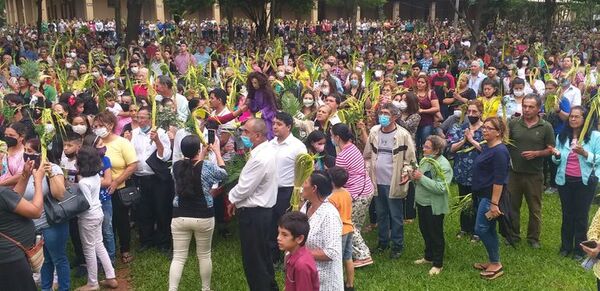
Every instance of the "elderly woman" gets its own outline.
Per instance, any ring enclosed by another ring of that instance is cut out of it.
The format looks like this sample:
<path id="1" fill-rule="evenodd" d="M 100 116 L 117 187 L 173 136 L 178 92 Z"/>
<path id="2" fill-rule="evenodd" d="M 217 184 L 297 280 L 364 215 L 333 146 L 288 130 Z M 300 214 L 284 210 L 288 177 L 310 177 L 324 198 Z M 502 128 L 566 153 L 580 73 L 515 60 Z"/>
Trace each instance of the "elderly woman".
<path id="1" fill-rule="evenodd" d="M 553 153 L 553 162 L 558 165 L 555 181 L 557 185 L 561 203 L 562 215 L 560 256 L 567 256 L 571 253 L 575 259 L 582 259 L 584 254 L 580 246 L 581 242 L 586 240 L 586 234 L 589 210 L 594 197 L 598 179 L 590 179 L 590 176 L 595 175 L 595 165 L 600 163 L 600 132 L 589 130 L 584 134 L 583 144 L 577 143 L 582 130 L 586 116 L 584 108 L 580 106 L 574 106 L 570 111 L 568 123 L 557 137 L 557 146 Z"/>
<path id="2" fill-rule="evenodd" d="M 432 135 L 427 138 L 423 146 L 424 157 L 420 163 L 419 169 L 414 170 L 411 175 L 416 185 L 415 196 L 415 201 L 417 208 L 419 228 L 425 243 L 425 254 L 423 258 L 415 261 L 415 264 L 433 263 L 433 267 L 429 270 L 429 275 L 436 275 L 440 273 L 442 269 L 445 244 L 443 227 L 444 217 L 449 211 L 448 199 L 449 191 L 449 183 L 451 183 L 453 175 L 452 169 L 448 161 L 442 154 L 446 145 L 445 140 L 438 136 Z"/>
<path id="3" fill-rule="evenodd" d="M 332 180 L 326 172 L 322 171 L 314 171 L 309 178 L 303 184 L 302 198 L 307 201 L 301 208 L 301 212 L 305 213 L 309 219 L 310 231 L 306 241 L 306 245 L 316 262 L 321 291 L 334 291 L 343 290 L 342 245 L 342 223 L 338 212 L 334 205 L 327 200 L 333 189 Z"/>

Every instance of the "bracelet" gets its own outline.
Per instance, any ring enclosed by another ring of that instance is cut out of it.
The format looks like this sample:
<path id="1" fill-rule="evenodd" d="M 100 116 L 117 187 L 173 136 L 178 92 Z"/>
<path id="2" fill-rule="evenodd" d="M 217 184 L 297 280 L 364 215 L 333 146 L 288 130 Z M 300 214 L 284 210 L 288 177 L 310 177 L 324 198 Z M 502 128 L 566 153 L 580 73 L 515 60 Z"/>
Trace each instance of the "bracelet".
<path id="1" fill-rule="evenodd" d="M 490 204 L 497 206 L 498 206 L 498 204 L 491 201 L 490 200 Z"/>

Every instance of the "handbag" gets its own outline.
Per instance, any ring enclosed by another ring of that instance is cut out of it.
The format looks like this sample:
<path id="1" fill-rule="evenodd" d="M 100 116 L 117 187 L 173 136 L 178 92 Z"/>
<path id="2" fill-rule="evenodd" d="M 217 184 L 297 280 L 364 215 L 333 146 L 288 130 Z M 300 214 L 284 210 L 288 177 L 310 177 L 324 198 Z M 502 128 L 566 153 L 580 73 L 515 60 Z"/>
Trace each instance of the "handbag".
<path id="1" fill-rule="evenodd" d="M 137 203 L 141 198 L 141 195 L 138 188 L 136 187 L 126 187 L 118 190 L 118 195 L 120 199 L 122 204 L 127 207 Z"/>
<path id="2" fill-rule="evenodd" d="M 90 207 L 89 203 L 84 195 L 80 191 L 76 183 L 65 188 L 64 199 L 60 201 L 53 197 L 49 186 L 48 186 L 49 194 L 44 196 L 44 208 L 46 219 L 50 225 L 68 222 L 72 218 L 88 210 Z M 49 180 L 48 185 L 50 185 Z"/>
<path id="3" fill-rule="evenodd" d="M 43 251 L 44 241 L 45 240 L 41 239 L 30 248 L 26 249 L 21 243 L 15 240 L 1 232 L 0 231 L 0 235 L 9 241 L 13 243 L 20 249 L 24 252 L 33 273 L 39 273 L 44 262 L 44 253 Z"/>
<path id="4" fill-rule="evenodd" d="M 592 165 L 592 169 L 589 177 L 587 183 L 588 187 L 590 185 L 594 185 L 598 183 L 599 178 L 596 176 L 595 171 L 595 161 Z"/>

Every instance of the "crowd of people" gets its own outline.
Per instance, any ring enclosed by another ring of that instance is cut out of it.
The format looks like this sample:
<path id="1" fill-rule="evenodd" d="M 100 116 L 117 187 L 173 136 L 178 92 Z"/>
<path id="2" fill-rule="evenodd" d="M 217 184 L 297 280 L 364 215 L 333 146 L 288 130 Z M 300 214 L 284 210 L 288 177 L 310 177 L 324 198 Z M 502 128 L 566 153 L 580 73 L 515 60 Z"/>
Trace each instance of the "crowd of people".
<path id="1" fill-rule="evenodd" d="M 279 290 L 274 273 L 285 270 L 285 290 L 355 290 L 354 270 L 373 264 L 372 253 L 389 254 L 390 261 L 401 257 L 405 247 L 404 225 L 416 221 L 424 241 L 423 254 L 414 264 L 432 266 L 427 273 L 433 277 L 443 271 L 446 246 L 445 218 L 454 210 L 460 213 L 460 231 L 455 237 L 482 243 L 488 257 L 472 265 L 483 279 L 493 280 L 505 274 L 499 251 L 498 227 L 507 244 L 518 245 L 522 238 L 534 249 L 542 248 L 542 193 L 559 193 L 562 212 L 561 244 L 555 252 L 578 260 L 598 256 L 600 248 L 587 240 L 598 240 L 600 213 L 588 231 L 588 216 L 598 183 L 596 163 L 600 162 L 599 103 L 600 38 L 590 29 L 557 26 L 551 40 L 544 40 L 541 30 L 501 21 L 476 38 L 462 25 L 453 28 L 447 21 L 362 22 L 354 35 L 345 21 L 324 21 L 316 25 L 280 21 L 273 30 L 273 40 L 255 40 L 251 26 L 237 24 L 234 40 L 223 41 L 225 26 L 193 21 L 141 24 L 139 41 L 124 45 L 114 35 L 114 21 L 61 21 L 45 24 L 42 36 L 28 26 L 9 27 L 0 31 L 2 116 L 1 121 L 0 232 L 27 247 L 43 238 L 45 260 L 39 273 L 33 273 L 24 253 L 13 241 L 0 237 L 0 280 L 8 290 L 71 290 L 71 271 L 88 279 L 77 291 L 119 287 L 114 268 L 117 259 L 126 264 L 134 262 L 131 227 L 137 231 L 139 250 L 156 249 L 172 258 L 168 279 L 169 290 L 177 290 L 194 236 L 202 290 L 211 290 L 211 245 L 214 234 L 230 237 L 229 221 L 236 216 L 239 232 L 241 259 L 249 290 Z M 62 200 L 73 191 L 85 197 L 90 208 L 62 223 L 54 223 L 44 214 L 46 199 Z M 526 233 L 520 232 L 520 210 L 524 198 L 530 217 Z M 377 245 L 367 245 L 361 233 L 377 230 Z M 297 157 L 309 154 L 311 169 L 302 169 Z M 450 191 L 450 184 L 458 185 L 458 201 Z M 68 240 L 73 245 L 73 256 L 67 253 Z M 98 280 L 99 265 L 106 279 Z M 305 182 L 297 179 L 309 171 Z M 293 204 L 299 194 L 301 205 Z"/>

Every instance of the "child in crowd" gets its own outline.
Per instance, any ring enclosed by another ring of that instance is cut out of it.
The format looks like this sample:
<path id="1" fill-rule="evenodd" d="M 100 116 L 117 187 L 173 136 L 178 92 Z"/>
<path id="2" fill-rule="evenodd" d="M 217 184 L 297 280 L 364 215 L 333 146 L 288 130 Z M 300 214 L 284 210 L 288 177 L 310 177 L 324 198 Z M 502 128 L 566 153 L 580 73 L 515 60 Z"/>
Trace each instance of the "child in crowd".
<path id="1" fill-rule="evenodd" d="M 354 266 L 352 258 L 352 239 L 354 227 L 351 217 L 352 213 L 352 199 L 350 193 L 343 187 L 346 183 L 348 179 L 348 174 L 346 170 L 338 166 L 335 166 L 327 170 L 332 180 L 334 187 L 332 193 L 328 198 L 329 201 L 338 211 L 343 224 L 342 229 L 342 258 L 346 272 L 345 291 L 350 291 L 354 290 Z"/>
<path id="2" fill-rule="evenodd" d="M 319 279 L 315 261 L 308 249 L 304 246 L 310 229 L 307 216 L 301 212 L 293 211 L 283 215 L 279 221 L 277 242 L 280 250 L 287 252 L 285 275 L 286 273 L 285 286 L 285 291 L 302 291 L 319 290 Z"/>

